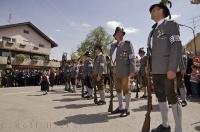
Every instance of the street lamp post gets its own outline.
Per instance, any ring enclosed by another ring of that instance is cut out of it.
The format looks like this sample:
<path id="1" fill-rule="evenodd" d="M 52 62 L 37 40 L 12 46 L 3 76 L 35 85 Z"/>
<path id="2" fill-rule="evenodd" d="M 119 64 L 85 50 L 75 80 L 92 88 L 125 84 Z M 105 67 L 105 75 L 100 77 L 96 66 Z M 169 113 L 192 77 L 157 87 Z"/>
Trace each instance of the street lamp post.
<path id="1" fill-rule="evenodd" d="M 197 55 L 196 46 L 196 41 L 195 32 L 193 28 L 189 26 L 181 24 L 179 24 L 179 26 L 186 27 L 192 30 L 193 34 L 193 39 L 195 52 L 195 57 Z"/>

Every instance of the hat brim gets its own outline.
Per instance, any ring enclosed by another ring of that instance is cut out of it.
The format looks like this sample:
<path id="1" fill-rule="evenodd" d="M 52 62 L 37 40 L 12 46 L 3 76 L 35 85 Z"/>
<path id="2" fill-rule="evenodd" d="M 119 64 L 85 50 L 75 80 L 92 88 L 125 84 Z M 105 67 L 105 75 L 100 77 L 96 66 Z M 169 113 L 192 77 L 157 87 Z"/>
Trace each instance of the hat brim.
<path id="1" fill-rule="evenodd" d="M 139 51 L 138 54 L 145 54 L 147 52 L 143 51 Z"/>
<path id="2" fill-rule="evenodd" d="M 125 33 L 126 34 L 123 30 L 123 33 L 122 31 L 118 31 L 114 33 L 113 36 L 114 37 L 115 37 L 117 32 L 122 32 L 124 37 Z"/>
<path id="3" fill-rule="evenodd" d="M 83 56 L 90 57 L 91 57 L 91 54 L 86 54 Z"/>
<path id="4" fill-rule="evenodd" d="M 162 4 L 155 4 L 151 5 L 151 7 L 149 9 L 150 14 L 154 8 L 157 7 L 158 7 L 164 10 L 164 12 L 165 18 L 169 16 L 170 16 L 170 12 L 167 6 L 166 6 Z"/>

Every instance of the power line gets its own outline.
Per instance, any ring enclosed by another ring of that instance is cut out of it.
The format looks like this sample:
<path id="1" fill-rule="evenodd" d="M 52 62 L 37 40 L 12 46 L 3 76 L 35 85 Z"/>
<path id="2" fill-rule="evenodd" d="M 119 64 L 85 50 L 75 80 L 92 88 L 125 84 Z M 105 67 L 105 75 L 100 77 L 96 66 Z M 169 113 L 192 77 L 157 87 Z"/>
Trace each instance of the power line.
<path id="1" fill-rule="evenodd" d="M 196 24 L 200 21 L 200 15 L 196 16 L 195 16 L 189 19 L 190 21 L 185 24 L 186 26 L 187 24 L 192 25 L 190 26 L 194 29 L 195 35 L 196 33 L 197 28 L 199 28 L 199 25 Z"/>
<path id="2" fill-rule="evenodd" d="M 196 22 L 200 21 L 200 17 L 196 19 L 194 19 L 195 23 Z M 193 20 L 193 19 L 189 22 L 187 23 L 193 23 Z"/>

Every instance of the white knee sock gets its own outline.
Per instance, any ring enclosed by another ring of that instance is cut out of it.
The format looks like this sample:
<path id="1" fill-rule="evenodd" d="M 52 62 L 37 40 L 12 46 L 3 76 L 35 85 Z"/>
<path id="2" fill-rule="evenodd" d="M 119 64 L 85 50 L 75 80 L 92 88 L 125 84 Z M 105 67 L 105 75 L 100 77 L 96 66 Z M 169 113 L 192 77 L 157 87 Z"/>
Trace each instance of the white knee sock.
<path id="1" fill-rule="evenodd" d="M 100 97 L 102 101 L 105 101 L 105 94 L 104 90 L 100 90 L 99 93 L 100 93 Z"/>
<path id="2" fill-rule="evenodd" d="M 143 87 L 144 91 L 144 95 L 147 96 L 147 87 Z"/>
<path id="3" fill-rule="evenodd" d="M 175 122 L 175 132 L 182 132 L 182 113 L 181 106 L 177 103 L 178 104 L 173 104 L 172 106 L 172 110 Z"/>
<path id="4" fill-rule="evenodd" d="M 125 100 L 126 102 L 125 109 L 129 111 L 129 107 L 131 96 L 131 94 L 129 93 L 127 94 L 125 94 Z"/>
<path id="5" fill-rule="evenodd" d="M 86 86 L 84 84 L 83 86 L 83 91 L 87 90 L 86 89 Z"/>
<path id="6" fill-rule="evenodd" d="M 119 108 L 120 110 L 123 109 L 123 100 L 122 91 L 121 93 L 117 93 L 119 105 Z"/>
<path id="7" fill-rule="evenodd" d="M 186 101 L 186 89 L 184 87 L 179 89 L 181 97 L 182 102 L 183 101 Z"/>
<path id="8" fill-rule="evenodd" d="M 68 89 L 69 87 L 67 82 L 65 85 L 65 89 Z"/>
<path id="9" fill-rule="evenodd" d="M 88 96 L 92 96 L 93 94 L 93 89 L 89 88 L 87 89 L 88 91 Z"/>
<path id="10" fill-rule="evenodd" d="M 71 86 L 73 87 L 73 91 L 76 92 L 76 85 Z"/>
<path id="11" fill-rule="evenodd" d="M 164 127 L 168 127 L 169 126 L 168 121 L 168 106 L 167 102 L 159 102 L 159 106 L 161 114 L 162 120 L 162 124 Z"/>
<path id="12" fill-rule="evenodd" d="M 85 88 L 88 93 L 88 88 L 85 84 L 84 86 L 84 90 Z"/>

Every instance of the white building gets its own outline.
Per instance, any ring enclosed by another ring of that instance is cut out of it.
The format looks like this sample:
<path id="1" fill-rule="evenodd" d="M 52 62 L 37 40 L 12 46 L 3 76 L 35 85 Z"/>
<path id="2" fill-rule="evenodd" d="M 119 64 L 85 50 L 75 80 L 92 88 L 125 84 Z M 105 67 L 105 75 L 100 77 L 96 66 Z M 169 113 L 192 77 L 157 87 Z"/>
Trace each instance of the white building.
<path id="1" fill-rule="evenodd" d="M 0 26 L 0 69 L 4 69 L 7 63 L 7 60 L 8 56 L 11 56 L 11 60 L 13 68 L 44 68 L 53 67 L 57 68 L 60 67 L 60 62 L 52 61 L 49 60 L 50 50 L 58 45 L 40 30 L 30 22 L 25 22 L 23 23 L 12 24 Z"/>

